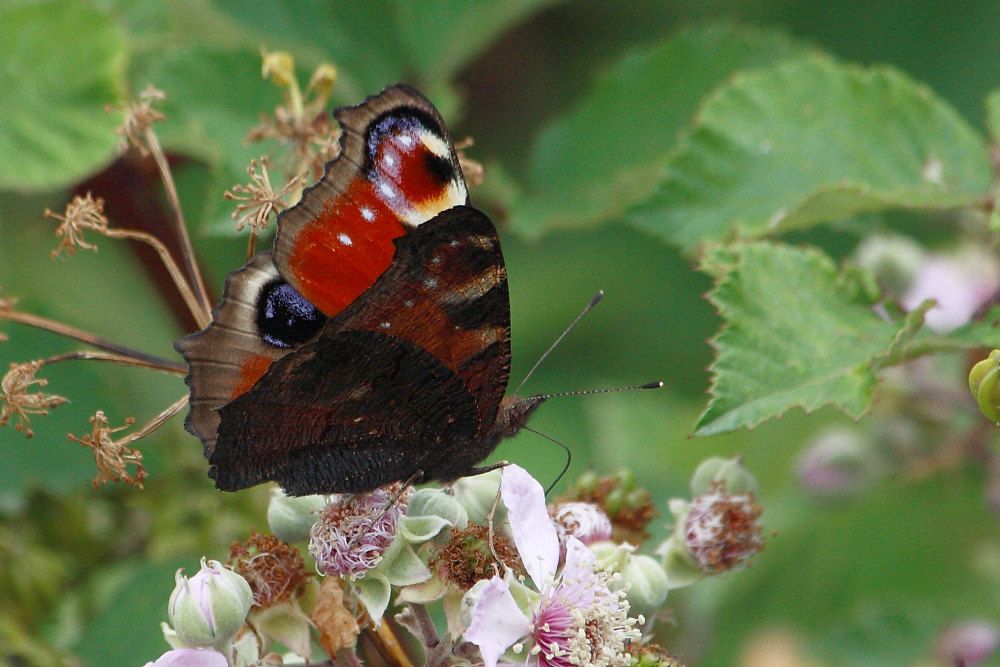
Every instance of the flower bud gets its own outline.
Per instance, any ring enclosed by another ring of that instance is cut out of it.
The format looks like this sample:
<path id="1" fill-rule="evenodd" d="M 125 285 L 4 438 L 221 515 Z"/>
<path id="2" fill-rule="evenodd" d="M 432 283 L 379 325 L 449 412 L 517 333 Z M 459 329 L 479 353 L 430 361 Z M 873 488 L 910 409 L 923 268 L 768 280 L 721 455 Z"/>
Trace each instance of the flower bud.
<path id="1" fill-rule="evenodd" d="M 749 563 L 750 558 L 763 548 L 762 529 L 757 520 L 763 510 L 754 503 L 752 494 L 731 494 L 726 487 L 719 485 L 715 491 L 695 497 L 691 502 L 687 517 L 683 525 L 685 545 L 700 569 L 708 573 L 716 573 L 745 568 Z"/>
<path id="2" fill-rule="evenodd" d="M 282 51 L 276 51 L 263 53 L 262 76 L 265 78 L 271 78 L 277 86 L 284 88 L 294 85 L 295 81 L 294 76 L 294 61 L 293 57 L 290 53 Z"/>
<path id="3" fill-rule="evenodd" d="M 284 542 L 295 542 L 308 539 L 312 526 L 327 503 L 328 497 L 321 495 L 312 495 L 297 497 L 288 496 L 276 487 L 272 492 L 267 511 L 267 520 L 271 533 Z"/>
<path id="4" fill-rule="evenodd" d="M 307 88 L 312 91 L 320 98 L 326 99 L 331 92 L 338 75 L 337 68 L 330 64 L 325 63 L 318 66 L 312 75 Z"/>
<path id="5" fill-rule="evenodd" d="M 464 528 L 468 523 L 468 513 L 453 494 L 440 489 L 424 488 L 413 493 L 408 506 L 406 516 L 400 517 L 399 524 L 399 533 L 412 544 L 429 541 L 446 528 Z"/>
<path id="6" fill-rule="evenodd" d="M 817 498 L 830 499 L 846 499 L 856 496 L 868 486 L 875 476 L 874 464 L 862 438 L 854 429 L 832 428 L 816 436 L 797 458 L 796 473 L 799 483 L 807 493 Z"/>
<path id="7" fill-rule="evenodd" d="M 696 497 L 714 492 L 720 485 L 730 494 L 758 494 L 758 488 L 756 479 L 743 465 L 739 456 L 729 459 L 718 457 L 712 457 L 701 463 L 696 470 L 692 478 L 691 485 L 692 496 Z"/>
<path id="8" fill-rule="evenodd" d="M 955 665 L 965 665 L 969 667 L 982 664 L 992 657 L 1000 646 L 1000 629 L 995 622 L 985 620 L 967 620 L 952 627 L 943 634 L 937 641 L 934 653 L 943 663 Z"/>
<path id="9" fill-rule="evenodd" d="M 621 582 L 626 590 L 631 612 L 649 618 L 659 611 L 667 596 L 669 585 L 667 575 L 663 567 L 653 558 L 647 555 L 631 554 L 621 570 Z"/>
<path id="10" fill-rule="evenodd" d="M 611 521 L 605 512 L 595 504 L 587 502 L 566 502 L 557 506 L 553 514 L 554 521 L 564 534 L 572 535 L 587 545 L 611 539 L 612 529 Z"/>
<path id="11" fill-rule="evenodd" d="M 898 298 L 908 290 L 914 280 L 926 254 L 921 246 L 907 237 L 895 235 L 875 235 L 866 239 L 855 251 L 855 261 L 861 266 L 870 270 L 882 290 Z"/>
<path id="12" fill-rule="evenodd" d="M 180 569 L 176 574 L 176 585 L 168 604 L 168 617 L 178 637 L 191 647 L 223 649 L 244 624 L 252 602 L 252 593 L 249 585 L 244 578 L 226 568 L 218 561 L 206 561 L 202 559 L 200 571 L 190 579 L 182 575 Z"/>
<path id="13" fill-rule="evenodd" d="M 987 358 L 974 365 L 969 374 L 969 387 L 979 406 L 981 412 L 992 421 L 1000 423 L 1000 387 L 997 382 L 1000 378 L 1000 350 L 993 350 Z"/>
<path id="14" fill-rule="evenodd" d="M 478 524 L 485 524 L 490 513 L 497 499 L 502 470 L 495 470 L 488 473 L 459 479 L 453 486 L 455 497 L 467 512 L 469 520 Z M 497 507 L 493 517 L 494 525 L 502 525 L 506 517 L 506 510 L 501 502 Z"/>

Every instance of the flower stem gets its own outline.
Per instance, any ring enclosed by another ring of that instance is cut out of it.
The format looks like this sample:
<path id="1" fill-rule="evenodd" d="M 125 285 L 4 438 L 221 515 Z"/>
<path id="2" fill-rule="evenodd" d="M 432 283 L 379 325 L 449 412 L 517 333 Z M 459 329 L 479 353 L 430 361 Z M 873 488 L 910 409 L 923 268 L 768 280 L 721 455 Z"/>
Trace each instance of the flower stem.
<path id="1" fill-rule="evenodd" d="M 61 335 L 132 360 L 131 365 L 152 368 L 180 375 L 186 373 L 186 367 L 121 345 L 79 329 L 42 317 L 9 309 L 0 309 L 0 319 L 21 323 Z M 78 358 L 99 358 L 95 357 L 76 357 Z M 116 363 L 127 363 L 122 360 Z"/>
<path id="2" fill-rule="evenodd" d="M 210 322 L 211 304 L 204 282 L 197 264 L 194 260 L 194 251 L 188 234 L 175 184 L 164 152 L 154 131 L 148 127 L 144 134 L 149 149 L 158 167 L 172 211 L 175 231 L 181 244 L 181 253 L 185 271 L 190 279 L 190 287 L 188 281 L 175 276 L 171 265 L 176 268 L 172 258 L 168 261 L 162 250 L 154 245 L 159 252 L 199 326 L 203 328 Z"/>

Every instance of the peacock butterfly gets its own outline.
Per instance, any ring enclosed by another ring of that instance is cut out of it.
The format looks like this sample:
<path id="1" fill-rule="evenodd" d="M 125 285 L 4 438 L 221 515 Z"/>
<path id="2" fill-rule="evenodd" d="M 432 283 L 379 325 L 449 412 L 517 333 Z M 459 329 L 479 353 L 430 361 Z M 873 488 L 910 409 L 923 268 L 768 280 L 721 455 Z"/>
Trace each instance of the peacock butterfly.
<path id="1" fill-rule="evenodd" d="M 510 367 L 510 316 L 507 278 L 497 232 L 487 215 L 468 205 L 467 189 L 455 150 L 440 114 L 418 91 L 397 84 L 355 106 L 334 112 L 343 129 L 340 156 L 327 164 L 323 179 L 305 191 L 299 203 L 280 214 L 273 253 L 257 254 L 246 266 L 230 274 L 209 326 L 174 343 L 189 365 L 190 409 L 185 428 L 201 439 L 215 484 L 221 490 L 236 491 L 273 479 L 290 495 L 367 491 L 397 480 L 447 481 L 491 469 L 477 466 L 502 440 L 516 433 L 546 397 L 505 397 Z"/>

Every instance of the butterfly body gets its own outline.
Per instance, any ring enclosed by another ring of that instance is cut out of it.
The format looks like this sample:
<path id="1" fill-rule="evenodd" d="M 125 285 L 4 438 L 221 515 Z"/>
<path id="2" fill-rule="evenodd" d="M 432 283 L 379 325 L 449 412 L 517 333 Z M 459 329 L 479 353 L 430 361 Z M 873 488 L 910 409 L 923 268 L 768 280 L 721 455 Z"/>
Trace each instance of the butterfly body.
<path id="1" fill-rule="evenodd" d="M 504 397 L 510 371 L 510 316 L 506 274 L 496 228 L 484 214 L 469 206 L 460 167 L 442 120 L 431 104 L 413 90 L 399 85 L 337 115 L 344 129 L 341 157 L 329 164 L 323 180 L 304 193 L 301 203 L 280 215 L 274 255 L 261 254 L 228 278 L 222 303 L 215 309 L 211 326 L 175 344 L 190 365 L 191 411 L 185 426 L 202 440 L 217 488 L 231 492 L 273 479 L 292 495 L 366 491 L 397 480 L 451 480 L 483 470 L 475 466 L 504 438 L 517 432 L 544 398 Z"/>

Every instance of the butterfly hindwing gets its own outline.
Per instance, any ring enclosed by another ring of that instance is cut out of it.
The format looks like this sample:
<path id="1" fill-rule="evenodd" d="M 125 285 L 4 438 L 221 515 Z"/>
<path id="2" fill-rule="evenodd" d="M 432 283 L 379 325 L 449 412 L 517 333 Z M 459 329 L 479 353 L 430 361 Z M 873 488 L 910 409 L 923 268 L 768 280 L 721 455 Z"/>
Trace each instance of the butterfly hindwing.
<path id="1" fill-rule="evenodd" d="M 222 408 L 218 443 L 210 461 L 218 487 L 233 490 L 274 478 L 291 494 L 301 487 L 305 493 L 355 491 L 419 474 L 429 478 L 451 479 L 468 473 L 497 443 L 493 428 L 509 374 L 509 306 L 505 273 L 495 229 L 487 217 L 467 206 L 451 209 L 398 240 L 394 263 L 367 293 L 324 326 L 318 337 L 277 362 L 250 392 Z"/>

